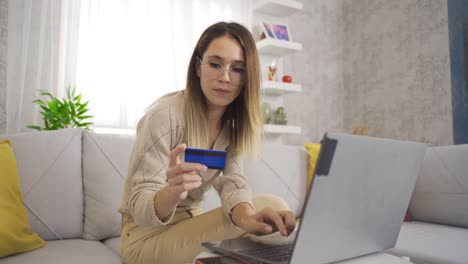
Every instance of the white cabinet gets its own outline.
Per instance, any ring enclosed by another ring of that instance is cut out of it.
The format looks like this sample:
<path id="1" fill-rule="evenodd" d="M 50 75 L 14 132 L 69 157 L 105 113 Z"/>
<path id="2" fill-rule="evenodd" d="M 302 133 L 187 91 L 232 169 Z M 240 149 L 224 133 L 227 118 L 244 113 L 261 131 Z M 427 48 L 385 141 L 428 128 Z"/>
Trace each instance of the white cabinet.
<path id="1" fill-rule="evenodd" d="M 294 81 L 294 74 L 283 67 L 283 59 L 284 57 L 302 50 L 302 44 L 294 41 L 293 37 L 288 26 L 288 21 L 287 17 L 298 11 L 302 10 L 302 3 L 291 0 L 259 0 L 253 6 L 252 10 L 253 20 L 252 18 L 253 25 L 252 30 L 255 37 L 256 35 L 256 45 L 259 53 L 262 70 L 262 103 L 266 102 L 270 104 L 272 113 L 272 121 L 274 118 L 274 113 L 276 108 L 283 105 L 283 95 L 291 93 L 298 93 L 302 91 L 302 85 Z M 292 125 L 288 120 L 288 125 L 284 125 L 264 124 L 264 131 L 266 136 L 276 138 L 284 134 L 301 134 L 301 127 Z M 287 26 L 289 38 L 289 40 L 281 40 L 274 36 L 261 39 L 263 22 Z M 268 80 L 268 67 L 272 61 L 276 62 L 278 66 L 274 81 Z M 290 74 L 293 78 L 293 83 L 285 83 L 281 81 L 283 75 Z M 286 115 L 288 114 L 286 108 Z"/>

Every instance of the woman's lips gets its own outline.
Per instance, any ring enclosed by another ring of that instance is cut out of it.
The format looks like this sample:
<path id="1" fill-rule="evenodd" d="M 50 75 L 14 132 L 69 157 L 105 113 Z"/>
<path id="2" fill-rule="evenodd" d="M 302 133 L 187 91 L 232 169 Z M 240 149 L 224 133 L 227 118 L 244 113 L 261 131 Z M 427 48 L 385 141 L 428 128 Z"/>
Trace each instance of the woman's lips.
<path id="1" fill-rule="evenodd" d="M 219 89 L 214 89 L 215 92 L 220 95 L 227 95 L 231 92 L 230 91 L 226 89 L 222 89 L 218 88 Z"/>

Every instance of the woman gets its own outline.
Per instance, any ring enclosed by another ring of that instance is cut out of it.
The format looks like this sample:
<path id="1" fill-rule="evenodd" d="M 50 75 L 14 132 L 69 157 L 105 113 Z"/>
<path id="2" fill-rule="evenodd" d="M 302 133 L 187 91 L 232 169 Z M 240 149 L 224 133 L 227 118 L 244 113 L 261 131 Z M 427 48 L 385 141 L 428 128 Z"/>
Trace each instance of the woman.
<path id="1" fill-rule="evenodd" d="M 200 38 L 191 57 L 185 91 L 168 94 L 153 104 L 138 124 L 136 141 L 131 158 L 122 201 L 119 211 L 123 214 L 122 227 L 122 255 L 127 263 L 191 263 L 196 255 L 202 251 L 201 242 L 206 241 L 239 237 L 247 233 L 261 235 L 278 231 L 285 237 L 295 228 L 294 217 L 283 200 L 273 196 L 264 196 L 253 199 L 247 180 L 242 174 L 241 164 L 242 154 L 255 154 L 256 147 L 261 138 L 260 87 L 259 61 L 255 43 L 249 31 L 239 24 L 221 22 L 208 27 Z M 227 150 L 226 166 L 223 171 L 207 169 L 203 164 L 182 162 L 187 143 L 191 147 Z M 203 214 L 199 206 L 204 194 L 212 185 L 221 197 L 222 207 Z"/>

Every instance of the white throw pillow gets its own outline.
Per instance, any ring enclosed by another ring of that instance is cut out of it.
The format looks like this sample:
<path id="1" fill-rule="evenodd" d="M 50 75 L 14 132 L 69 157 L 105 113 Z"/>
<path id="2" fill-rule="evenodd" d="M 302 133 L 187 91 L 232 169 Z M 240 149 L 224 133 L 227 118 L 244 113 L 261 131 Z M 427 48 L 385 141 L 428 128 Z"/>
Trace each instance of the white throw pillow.
<path id="1" fill-rule="evenodd" d="M 101 134 L 85 131 L 83 135 L 83 175 L 85 210 L 83 238 L 89 240 L 100 240 L 120 236 L 121 222 L 121 215 L 118 211 L 123 191 L 125 179 L 127 174 L 129 160 L 135 139 L 135 136 L 121 135 Z"/>

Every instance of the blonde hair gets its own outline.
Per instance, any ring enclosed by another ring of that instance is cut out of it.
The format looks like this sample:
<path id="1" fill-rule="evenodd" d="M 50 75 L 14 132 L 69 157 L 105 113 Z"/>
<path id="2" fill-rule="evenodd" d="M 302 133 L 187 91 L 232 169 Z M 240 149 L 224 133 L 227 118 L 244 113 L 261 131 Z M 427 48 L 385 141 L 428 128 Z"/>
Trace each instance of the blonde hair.
<path id="1" fill-rule="evenodd" d="M 196 66 L 197 64 L 197 58 L 202 58 L 209 45 L 213 40 L 227 35 L 239 42 L 243 50 L 247 71 L 245 77 L 246 79 L 239 95 L 227 108 L 223 117 L 223 122 L 228 122 L 230 133 L 230 143 L 229 150 L 239 154 L 245 154 L 249 153 L 253 158 L 256 155 L 262 135 L 262 122 L 260 106 L 260 70 L 258 54 L 255 42 L 250 32 L 243 26 L 237 23 L 219 22 L 207 28 L 202 34 L 194 50 L 189 63 L 187 78 L 187 83 L 184 95 L 184 110 L 188 144 L 192 147 L 205 148 L 209 148 L 209 139 L 207 115 L 207 107 L 206 100 L 201 88 L 200 79 L 197 74 Z"/>

